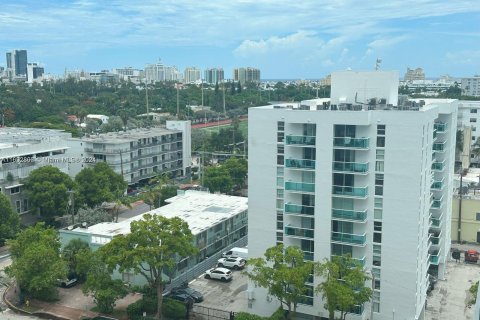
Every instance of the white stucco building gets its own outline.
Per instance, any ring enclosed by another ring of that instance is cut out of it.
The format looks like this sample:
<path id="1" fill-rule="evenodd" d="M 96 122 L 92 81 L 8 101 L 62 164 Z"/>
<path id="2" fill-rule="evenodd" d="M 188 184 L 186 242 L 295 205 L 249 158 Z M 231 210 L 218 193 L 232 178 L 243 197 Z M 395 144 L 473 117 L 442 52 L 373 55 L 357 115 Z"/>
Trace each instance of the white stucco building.
<path id="1" fill-rule="evenodd" d="M 458 116 L 457 129 L 463 131 L 468 127 L 471 128 L 471 132 L 470 143 L 473 149 L 473 145 L 480 136 L 480 101 L 460 100 L 462 101 L 458 101 Z M 472 153 L 470 156 L 471 163 L 474 165 L 478 165 L 480 159 Z M 464 134 L 464 139 L 468 138 L 469 134 Z"/>
<path id="2" fill-rule="evenodd" d="M 457 122 L 456 101 L 398 101 L 398 74 L 394 72 L 359 72 L 347 71 L 332 73 L 332 100 L 320 99 L 259 107 L 249 108 L 249 257 L 261 257 L 266 249 L 280 243 L 289 246 L 299 246 L 305 253 L 305 259 L 320 261 L 336 255 L 349 254 L 374 275 L 374 289 L 373 302 L 355 308 L 356 314 L 349 314 L 346 319 L 372 319 L 391 319 L 393 313 L 396 319 L 423 319 L 429 277 L 427 272 L 436 273 L 440 279 L 445 277 L 445 264 L 450 248 L 450 229 L 455 140 Z M 320 295 L 314 295 L 314 288 L 323 280 L 315 276 L 309 292 L 299 310 L 303 319 L 316 319 L 328 316 Z M 279 304 L 266 295 L 266 290 L 249 284 L 249 306 L 252 312 L 263 315 L 271 314 Z"/>

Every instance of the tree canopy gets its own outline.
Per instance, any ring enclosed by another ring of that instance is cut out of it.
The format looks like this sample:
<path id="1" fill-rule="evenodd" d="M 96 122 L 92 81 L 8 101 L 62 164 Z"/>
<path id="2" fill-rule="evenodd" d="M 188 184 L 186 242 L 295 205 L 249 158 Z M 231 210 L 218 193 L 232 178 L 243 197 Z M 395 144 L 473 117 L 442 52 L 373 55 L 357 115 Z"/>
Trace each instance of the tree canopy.
<path id="1" fill-rule="evenodd" d="M 100 252 L 105 259 L 110 271 L 118 268 L 121 273 L 125 270 L 130 270 L 144 277 L 148 283 L 150 287 L 156 289 L 158 302 L 157 309 L 157 318 L 160 318 L 160 310 L 162 310 L 162 298 L 163 288 L 166 281 L 166 273 L 170 274 L 175 270 L 179 259 L 185 258 L 197 252 L 193 244 L 193 236 L 186 222 L 181 219 L 176 217 L 169 219 L 162 216 L 146 214 L 142 220 L 133 221 L 130 226 L 130 234 L 115 236 L 109 243 L 99 249 Z"/>
<path id="2" fill-rule="evenodd" d="M 0 246 L 4 245 L 6 240 L 14 238 L 19 229 L 20 225 L 20 220 L 19 216 L 13 209 L 10 202 L 9 198 L 0 192 Z"/>
<path id="3" fill-rule="evenodd" d="M 221 165 L 217 165 L 219 166 L 214 166 L 206 167 L 203 173 L 203 186 L 209 189 L 210 192 L 217 192 L 226 193 L 230 192 L 233 186 L 233 182 L 226 167 Z"/>
<path id="4" fill-rule="evenodd" d="M 265 258 L 260 258 L 250 259 L 248 263 L 250 271 L 245 272 L 250 279 L 257 285 L 268 289 L 268 294 L 278 299 L 282 305 L 288 309 L 289 313 L 289 318 L 294 318 L 295 316 L 298 304 L 304 301 L 308 288 L 306 284 L 313 274 L 315 265 L 313 262 L 304 260 L 304 253 L 300 248 L 291 246 L 285 247 L 281 244 L 274 247 L 268 248 L 264 254 Z"/>
<path id="5" fill-rule="evenodd" d="M 10 250 L 12 258 L 12 265 L 6 268 L 7 274 L 15 278 L 22 292 L 31 297 L 41 299 L 51 299 L 56 297 L 57 293 L 56 287 L 57 279 L 65 279 L 67 275 L 67 268 L 66 264 L 60 257 L 60 244 L 56 230 L 49 228 L 45 228 L 43 222 L 20 232 L 15 240 L 9 240 Z"/>
<path id="6" fill-rule="evenodd" d="M 325 307 L 329 313 L 329 320 L 334 320 L 335 315 L 335 311 L 340 311 L 341 315 L 340 319 L 344 320 L 347 314 L 353 312 L 354 308 L 363 304 L 371 299 L 372 293 L 372 289 L 365 286 L 366 281 L 370 279 L 360 264 L 349 256 L 334 256 L 331 260 L 327 260 L 316 268 L 316 273 L 324 278 L 324 282 L 320 283 L 316 289 L 316 291 L 321 293 L 325 303 Z"/>
<path id="7" fill-rule="evenodd" d="M 106 202 L 114 201 L 115 200 L 122 196 L 126 189 L 127 184 L 121 175 L 116 173 L 110 168 L 106 162 L 97 162 L 93 168 L 86 167 L 79 172 L 75 178 L 75 181 L 77 185 L 77 191 L 76 200 L 77 204 L 84 204 L 90 207 L 94 207 Z"/>
<path id="8" fill-rule="evenodd" d="M 48 219 L 65 214 L 69 197 L 67 191 L 74 188 L 74 183 L 68 175 L 56 167 L 50 166 L 44 166 L 32 171 L 26 180 L 25 186 L 29 196 L 31 207 L 34 212 L 38 210 L 41 216 Z"/>

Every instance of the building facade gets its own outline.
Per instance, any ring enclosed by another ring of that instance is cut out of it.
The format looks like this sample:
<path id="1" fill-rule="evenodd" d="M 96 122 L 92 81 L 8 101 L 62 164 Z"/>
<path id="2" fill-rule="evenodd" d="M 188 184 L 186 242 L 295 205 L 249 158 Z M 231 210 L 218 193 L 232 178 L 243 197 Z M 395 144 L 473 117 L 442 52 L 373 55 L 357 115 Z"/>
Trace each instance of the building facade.
<path id="1" fill-rule="evenodd" d="M 233 80 L 236 82 L 241 82 L 239 83 L 244 84 L 247 82 L 260 82 L 260 70 L 256 68 L 248 67 L 242 68 L 244 67 L 240 68 L 235 68 L 233 71 Z"/>
<path id="2" fill-rule="evenodd" d="M 398 74 L 394 72 L 357 72 L 347 71 L 332 73 L 331 98 L 252 108 L 249 109 L 249 251 L 251 257 L 262 257 L 266 249 L 281 243 L 288 246 L 299 246 L 305 253 L 305 259 L 320 261 L 339 255 L 349 254 L 373 275 L 373 302 L 357 307 L 349 319 L 370 319 L 370 310 L 374 319 L 390 319 L 392 312 L 400 319 L 423 319 L 430 271 L 443 279 L 450 246 L 451 201 L 456 119 L 456 102 L 441 102 L 421 105 L 415 101 L 398 102 Z M 328 316 L 321 298 L 314 290 L 323 280 L 315 276 L 304 302 L 298 310 L 306 320 Z M 255 314 L 269 315 L 278 305 L 267 296 L 267 291 L 249 284 L 249 304 Z"/>
<path id="3" fill-rule="evenodd" d="M 457 130 L 464 131 L 464 138 L 470 139 L 470 151 L 476 148 L 474 145 L 477 140 L 480 136 L 480 101 L 459 100 L 458 103 L 458 113 Z M 479 166 L 480 158 L 476 156 L 473 152 L 470 152 L 470 162 L 475 166 Z M 470 130 L 471 134 L 465 134 L 465 128 L 471 128 Z"/>
<path id="4" fill-rule="evenodd" d="M 90 166 L 99 161 L 105 161 L 117 173 L 121 174 L 130 186 L 147 180 L 159 174 L 168 173 L 175 177 L 180 177 L 190 174 L 191 156 L 191 136 L 190 121 L 167 121 L 166 128 L 137 129 L 124 132 L 109 133 L 86 137 L 77 140 L 77 144 L 82 142 L 82 146 L 76 146 L 77 153 L 82 152 L 81 158 L 95 159 L 82 165 Z M 77 172 L 83 168 L 77 164 Z"/>
<path id="5" fill-rule="evenodd" d="M 407 68 L 407 70 L 404 76 L 404 81 L 423 80 L 425 80 L 425 74 L 423 68 L 419 68 L 413 69 Z"/>
<path id="6" fill-rule="evenodd" d="M 26 77 L 27 73 L 27 51 L 25 50 L 14 50 L 6 53 L 6 57 L 7 69 L 10 69 L 12 72 L 12 76 L 17 77 Z"/>
<path id="7" fill-rule="evenodd" d="M 224 72 L 223 68 L 209 68 L 204 71 L 204 78 L 205 82 L 209 84 L 213 84 L 220 83 L 224 81 Z"/>
<path id="8" fill-rule="evenodd" d="M 469 96 L 480 97 L 480 76 L 474 76 L 476 77 L 464 78 L 461 79 L 461 83 L 462 95 Z"/>
<path id="9" fill-rule="evenodd" d="M 198 250 L 198 255 L 181 261 L 172 277 L 172 284 L 176 285 L 192 280 L 216 264 L 217 260 L 223 252 L 235 246 L 246 246 L 248 227 L 248 211 L 248 198 L 216 194 L 192 190 L 184 191 L 179 191 L 178 195 L 165 201 L 169 204 L 153 210 L 147 214 L 159 215 L 169 218 L 178 217 L 187 222 L 194 237 L 194 243 Z M 62 246 L 67 245 L 71 239 L 80 239 L 88 243 L 94 251 L 108 242 L 116 235 L 130 233 L 130 222 L 142 219 L 144 214 L 115 223 L 107 222 L 85 227 L 75 226 L 59 231 Z M 125 272 L 120 275 L 117 271 L 114 276 L 132 284 L 139 285 L 145 284 L 145 279 L 141 276 Z"/>
<path id="10" fill-rule="evenodd" d="M 184 71 L 184 83 L 188 84 L 200 82 L 201 80 L 201 70 L 195 67 L 186 67 Z"/>
<path id="11" fill-rule="evenodd" d="M 50 165 L 55 166 L 65 173 L 69 173 L 70 165 L 68 161 L 68 151 L 69 147 L 68 140 L 72 134 L 58 130 L 23 128 L 1 128 L 0 133 L 0 185 L 1 191 L 10 198 L 13 208 L 20 214 L 25 214 L 30 211 L 30 207 L 28 198 L 24 189 L 24 179 L 27 178 L 31 171 L 43 166 Z"/>
<path id="12" fill-rule="evenodd" d="M 149 83 L 161 82 L 170 81 L 177 81 L 182 79 L 182 75 L 175 66 L 165 66 L 162 62 L 158 61 L 160 62 L 153 64 L 149 64 L 145 66 L 145 74 L 146 82 Z"/>
<path id="13" fill-rule="evenodd" d="M 30 83 L 42 81 L 44 72 L 44 68 L 40 66 L 36 63 L 28 63 L 27 66 L 27 82 Z"/>

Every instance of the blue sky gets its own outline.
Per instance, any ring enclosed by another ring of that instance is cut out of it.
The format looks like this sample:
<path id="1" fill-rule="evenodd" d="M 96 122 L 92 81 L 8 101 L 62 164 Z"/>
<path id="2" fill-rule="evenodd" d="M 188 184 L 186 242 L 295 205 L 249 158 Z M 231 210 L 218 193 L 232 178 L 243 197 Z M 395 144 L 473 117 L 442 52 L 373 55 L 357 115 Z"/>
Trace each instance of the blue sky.
<path id="1" fill-rule="evenodd" d="M 160 58 L 166 65 L 175 65 L 181 70 L 188 66 L 207 67 L 224 67 L 227 79 L 231 77 L 232 68 L 239 66 L 251 66 L 260 68 L 264 79 L 307 78 L 320 78 L 333 71 L 349 68 L 356 70 L 368 70 L 373 68 L 377 57 L 382 58 L 382 70 L 398 70 L 402 76 L 407 67 L 424 67 L 427 78 L 448 74 L 458 77 L 480 74 L 480 0 L 338 0 L 334 1 L 314 0 L 242 0 L 238 1 L 212 0 L 207 1 L 189 0 L 111 0 L 107 1 L 25 0 L 2 0 L 0 10 L 0 66 L 6 65 L 4 52 L 14 49 L 28 49 L 29 62 L 41 62 L 49 73 L 62 74 L 65 68 L 93 71 L 129 66 L 143 68 L 146 63 L 154 63 Z"/>

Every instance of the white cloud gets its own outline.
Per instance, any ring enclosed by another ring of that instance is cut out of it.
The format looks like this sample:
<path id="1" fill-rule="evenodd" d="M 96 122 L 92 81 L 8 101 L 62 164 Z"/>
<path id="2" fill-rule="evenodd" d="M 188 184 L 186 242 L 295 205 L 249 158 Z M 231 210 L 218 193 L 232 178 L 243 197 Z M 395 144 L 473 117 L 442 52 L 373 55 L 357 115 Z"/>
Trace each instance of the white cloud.
<path id="1" fill-rule="evenodd" d="M 449 61 L 451 63 L 457 65 L 461 64 L 468 65 L 470 64 L 475 65 L 475 63 L 478 67 L 478 63 L 480 60 L 480 50 L 459 50 L 461 51 L 452 52 L 448 52 L 446 53 L 446 57 Z"/>

